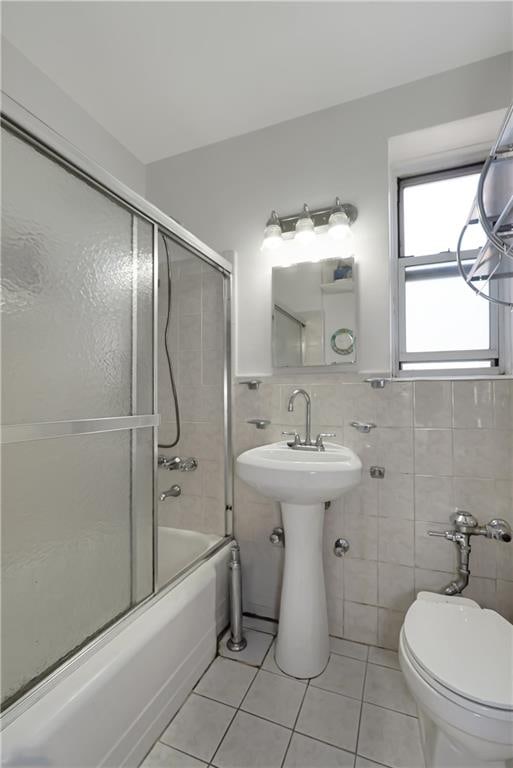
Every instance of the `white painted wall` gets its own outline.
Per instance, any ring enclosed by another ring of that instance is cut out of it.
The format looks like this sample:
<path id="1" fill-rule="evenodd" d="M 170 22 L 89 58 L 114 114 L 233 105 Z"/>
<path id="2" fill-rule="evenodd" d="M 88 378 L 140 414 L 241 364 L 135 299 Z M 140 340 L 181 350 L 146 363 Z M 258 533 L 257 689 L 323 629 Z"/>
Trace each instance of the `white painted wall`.
<path id="1" fill-rule="evenodd" d="M 237 331 L 236 370 L 240 375 L 271 374 L 271 271 L 274 255 L 260 253 L 263 227 L 272 207 L 285 215 L 299 210 L 305 200 L 313 207 L 328 204 L 337 195 L 359 207 L 359 217 L 354 227 L 356 257 L 359 267 L 360 291 L 360 370 L 365 371 L 390 371 L 389 170 L 388 142 L 390 137 L 462 119 L 505 107 L 512 100 L 513 54 L 505 54 L 283 123 L 148 165 L 147 189 L 149 198 L 218 250 L 231 249 L 237 251 L 237 279 L 236 304 Z"/>
<path id="2" fill-rule="evenodd" d="M 105 169 L 140 194 L 144 195 L 146 190 L 146 167 L 107 131 L 4 38 L 2 38 L 2 91 L 56 131 Z"/>

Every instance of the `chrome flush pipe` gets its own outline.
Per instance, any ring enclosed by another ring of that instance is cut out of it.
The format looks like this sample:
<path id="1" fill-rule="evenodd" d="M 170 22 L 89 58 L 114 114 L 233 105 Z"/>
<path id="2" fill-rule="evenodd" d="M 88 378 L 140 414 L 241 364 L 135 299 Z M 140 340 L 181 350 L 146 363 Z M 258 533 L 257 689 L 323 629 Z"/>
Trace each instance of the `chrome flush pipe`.
<path id="1" fill-rule="evenodd" d="M 309 394 L 304 389 L 298 388 L 293 391 L 289 399 L 287 408 L 288 412 L 294 412 L 294 401 L 298 395 L 302 395 L 305 399 L 306 413 L 306 424 L 305 445 L 312 445 L 311 436 L 311 400 Z"/>

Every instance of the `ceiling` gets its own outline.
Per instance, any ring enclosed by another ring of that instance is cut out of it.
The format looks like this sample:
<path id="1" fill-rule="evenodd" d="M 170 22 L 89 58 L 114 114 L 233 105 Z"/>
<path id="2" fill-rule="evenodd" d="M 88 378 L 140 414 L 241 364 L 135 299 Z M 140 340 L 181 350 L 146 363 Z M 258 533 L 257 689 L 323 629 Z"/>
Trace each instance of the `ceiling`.
<path id="1" fill-rule="evenodd" d="M 510 50 L 513 46 L 512 3 L 508 2 L 41 2 L 3 2 L 3 35 L 140 160 L 146 163 L 264 127 Z"/>

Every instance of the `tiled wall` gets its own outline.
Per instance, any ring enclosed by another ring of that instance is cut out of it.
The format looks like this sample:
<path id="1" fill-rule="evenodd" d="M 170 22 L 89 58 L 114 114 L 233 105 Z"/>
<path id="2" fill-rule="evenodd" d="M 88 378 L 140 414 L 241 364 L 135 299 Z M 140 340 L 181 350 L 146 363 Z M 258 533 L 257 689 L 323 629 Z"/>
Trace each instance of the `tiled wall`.
<path id="1" fill-rule="evenodd" d="M 445 539 L 427 537 L 427 531 L 449 528 L 449 516 L 456 507 L 469 509 L 483 524 L 495 516 L 504 517 L 513 525 L 513 380 L 388 382 L 384 390 L 373 390 L 367 382 L 346 382 L 336 375 L 271 377 L 255 392 L 235 383 L 235 453 L 280 439 L 282 430 L 299 427 L 304 431 L 304 405 L 298 400 L 293 414 L 286 411 L 288 396 L 296 385 L 304 388 L 312 395 L 312 433 L 336 431 L 337 441 L 354 448 L 364 465 L 362 485 L 331 505 L 325 516 L 325 567 L 330 628 L 334 635 L 395 649 L 404 613 L 420 589 L 438 590 L 453 577 L 456 547 Z M 280 523 L 280 509 L 236 479 L 235 525 L 243 556 L 245 610 L 266 616 L 277 616 L 283 551 L 267 541 L 272 528 Z M 473 537 L 470 585 L 463 593 L 513 620 L 513 545 Z M 333 543 L 340 535 L 350 540 L 350 550 L 342 559 L 333 556 Z M 368 434 L 359 433 L 349 425 L 352 420 L 371 421 L 378 425 Z M 252 417 L 269 418 L 273 424 L 263 432 L 244 422 Z M 384 480 L 370 479 L 369 468 L 373 464 L 386 467 Z"/>
<path id="2" fill-rule="evenodd" d="M 166 526 L 221 535 L 225 533 L 223 424 L 223 399 L 224 395 L 223 372 L 224 347 L 223 278 L 219 272 L 174 244 L 170 244 L 172 284 L 172 309 L 169 336 L 171 356 L 180 405 L 181 423 L 181 439 L 175 448 L 159 448 L 159 453 L 167 456 L 196 457 L 199 463 L 197 470 L 189 473 L 158 469 L 158 493 L 176 483 L 180 485 L 183 494 L 178 498 L 169 498 L 159 504 L 159 523 Z M 159 442 L 166 443 L 172 442 L 176 434 L 175 414 L 163 341 L 167 306 L 166 262 L 164 250 L 161 246 L 159 270 L 159 409 L 162 421 L 159 431 Z"/>

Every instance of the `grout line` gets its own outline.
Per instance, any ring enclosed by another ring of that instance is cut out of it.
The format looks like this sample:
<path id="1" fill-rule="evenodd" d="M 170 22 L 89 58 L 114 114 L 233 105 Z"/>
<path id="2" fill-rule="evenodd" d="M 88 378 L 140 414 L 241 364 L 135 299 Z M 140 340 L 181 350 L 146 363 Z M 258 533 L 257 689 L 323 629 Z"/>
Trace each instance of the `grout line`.
<path id="1" fill-rule="evenodd" d="M 362 690 L 362 695 L 360 707 L 360 711 L 357 730 L 355 748 L 355 755 L 359 754 L 358 753 L 358 749 L 360 734 L 361 724 L 363 711 L 365 690 L 366 683 L 367 677 L 368 663 L 367 661 L 366 665 L 363 683 Z M 356 764 L 356 755 L 355 757 L 355 766 Z"/>
<path id="2" fill-rule="evenodd" d="M 296 727 L 308 690 L 310 686 L 310 680 L 308 680 L 306 684 L 304 692 L 291 730 L 291 734 L 281 764 L 282 768 L 283 767 L 290 748 L 291 743 L 293 736 L 296 731 Z"/>

